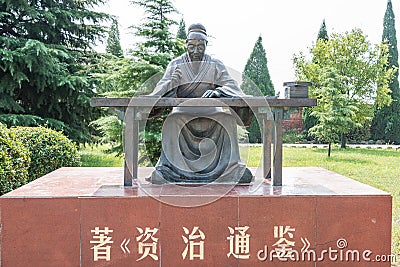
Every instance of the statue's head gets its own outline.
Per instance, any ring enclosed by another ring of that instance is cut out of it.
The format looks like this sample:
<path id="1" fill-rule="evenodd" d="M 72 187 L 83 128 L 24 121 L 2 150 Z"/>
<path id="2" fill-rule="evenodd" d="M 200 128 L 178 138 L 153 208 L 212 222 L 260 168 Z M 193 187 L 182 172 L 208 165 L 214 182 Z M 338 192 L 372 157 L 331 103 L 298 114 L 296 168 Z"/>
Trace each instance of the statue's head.
<path id="1" fill-rule="evenodd" d="M 201 24 L 199 23 L 195 23 L 197 24 L 192 24 L 188 29 L 187 40 L 186 38 L 187 49 L 189 56 L 192 61 L 201 61 L 205 53 L 206 48 L 207 44 L 207 35 L 205 27 Z"/>

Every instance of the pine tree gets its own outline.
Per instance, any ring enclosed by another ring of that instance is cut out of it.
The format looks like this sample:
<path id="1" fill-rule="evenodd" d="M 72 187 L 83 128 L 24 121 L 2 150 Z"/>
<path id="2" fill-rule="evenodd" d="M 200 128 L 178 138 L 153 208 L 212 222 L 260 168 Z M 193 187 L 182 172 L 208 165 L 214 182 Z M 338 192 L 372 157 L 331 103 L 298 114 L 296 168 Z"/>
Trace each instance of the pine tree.
<path id="1" fill-rule="evenodd" d="M 255 44 L 251 54 L 247 62 L 244 70 L 242 76 L 243 83 L 242 84 L 242 90 L 247 94 L 255 96 L 271 96 L 275 95 L 275 91 L 268 71 L 266 53 L 264 48 L 262 44 L 262 38 L 263 37 L 259 36 Z M 258 120 L 254 117 L 251 124 L 248 129 L 249 135 L 248 133 L 250 143 L 259 143 L 262 141 L 260 128 L 258 124 Z"/>
<path id="2" fill-rule="evenodd" d="M 391 91 L 392 102 L 390 106 L 383 107 L 380 109 L 376 107 L 374 118 L 372 122 L 372 138 L 376 140 L 383 140 L 386 142 L 391 142 L 400 143 L 400 93 L 398 77 L 399 72 L 397 70 L 392 81 L 388 84 Z M 389 46 L 389 53 L 390 55 L 388 64 L 388 68 L 394 66 L 399 68 L 398 57 L 397 40 L 396 36 L 395 21 L 395 17 L 393 12 L 391 0 L 388 0 L 387 7 L 384 17 L 382 40 L 387 42 Z"/>
<path id="3" fill-rule="evenodd" d="M 175 57 L 185 52 L 185 42 L 179 38 L 174 38 L 171 32 L 171 26 L 178 23 L 171 18 L 177 11 L 170 0 L 138 0 L 131 3 L 144 8 L 146 16 L 143 23 L 136 27 L 136 36 L 142 37 L 144 40 L 132 54 L 139 60 L 143 60 L 149 64 L 160 66 L 165 69 L 169 62 Z M 152 119 L 146 126 L 145 132 L 146 154 L 150 157 L 150 161 L 155 164 L 161 152 L 161 133 L 163 121 L 168 114 L 166 110 L 163 115 Z"/>
<path id="4" fill-rule="evenodd" d="M 182 54 L 185 50 L 185 41 L 174 38 L 171 32 L 171 26 L 178 23 L 168 17 L 177 12 L 169 0 L 141 0 L 139 1 L 132 1 L 133 4 L 144 9 L 145 17 L 142 19 L 143 23 L 137 26 L 132 26 L 136 31 L 135 35 L 142 41 L 126 58 L 115 58 L 106 62 L 97 68 L 101 71 L 95 74 L 100 78 L 101 84 L 101 91 L 106 92 L 107 96 L 126 97 L 137 95 L 145 95 L 151 92 L 154 88 L 156 84 L 162 76 L 162 72 L 173 57 Z M 140 136 L 144 138 L 146 146 L 146 151 L 139 152 L 149 156 L 151 162 L 155 163 L 157 161 L 161 151 L 161 133 L 163 118 L 168 114 L 164 112 L 164 116 L 152 118 L 146 125 L 145 134 Z M 98 130 L 103 133 L 103 139 L 105 142 L 112 143 L 112 148 L 106 152 L 115 152 L 122 153 L 121 135 L 123 124 L 115 115 L 109 115 L 94 122 Z M 141 160 L 147 161 L 145 156 Z"/>
<path id="5" fill-rule="evenodd" d="M 123 53 L 122 48 L 120 42 L 120 35 L 118 25 L 118 21 L 115 19 L 114 19 L 111 26 L 108 36 L 106 50 L 106 52 L 113 55 L 117 57 L 123 57 Z"/>
<path id="6" fill-rule="evenodd" d="M 85 71 L 95 57 L 91 49 L 97 39 L 103 37 L 105 32 L 100 22 L 108 20 L 109 15 L 92 11 L 92 7 L 105 1 L 103 0 L 79 1 L 66 1 L 44 0 L 40 1 L 28 0 L 24 1 L 2 0 L 0 4 L 0 121 L 4 121 L 9 125 L 23 125 L 27 126 L 36 125 L 41 122 L 65 126 L 66 133 L 76 141 L 88 141 L 91 134 L 88 124 L 94 118 L 98 116 L 99 111 L 89 106 L 90 98 L 95 95 L 92 84 Z"/>
<path id="7" fill-rule="evenodd" d="M 178 23 L 171 18 L 173 14 L 177 12 L 170 0 L 137 0 L 132 2 L 133 4 L 145 9 L 146 16 L 143 23 L 140 25 L 132 28 L 136 28 L 136 36 L 144 38 L 144 41 L 138 45 L 138 48 L 134 51 L 134 55 L 138 58 L 146 61 L 151 64 L 160 65 L 165 68 L 174 57 L 184 52 L 184 46 L 174 38 L 170 31 L 170 27 Z"/>
<path id="8" fill-rule="evenodd" d="M 186 40 L 187 36 L 186 29 L 186 25 L 184 19 L 182 18 L 179 24 L 179 27 L 177 33 L 177 38 L 184 40 Z"/>
<path id="9" fill-rule="evenodd" d="M 2 0 L 0 3 L 0 36 L 5 37 L 21 39 L 31 39 L 39 41 L 46 44 L 64 45 L 72 49 L 88 49 L 99 38 L 99 34 L 104 36 L 105 31 L 99 22 L 103 21 L 109 17 L 107 14 L 92 11 L 92 7 L 106 2 L 106 0 L 95 0 L 75 1 L 69 0 L 65 1 L 49 0 L 41 0 L 43 1 L 31 0 L 18 1 L 12 0 Z"/>

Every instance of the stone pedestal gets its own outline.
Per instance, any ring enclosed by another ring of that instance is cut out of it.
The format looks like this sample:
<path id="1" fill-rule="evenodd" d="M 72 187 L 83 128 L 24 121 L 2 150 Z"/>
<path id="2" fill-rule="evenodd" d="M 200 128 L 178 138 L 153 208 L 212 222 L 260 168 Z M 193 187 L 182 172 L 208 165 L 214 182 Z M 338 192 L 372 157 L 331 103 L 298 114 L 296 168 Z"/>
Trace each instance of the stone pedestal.
<path id="1" fill-rule="evenodd" d="M 153 185 L 144 185 L 140 188 L 125 188 L 121 186 L 123 178 L 123 168 L 62 168 L 6 195 L 1 198 L 1 262 L 4 267 L 33 266 L 118 266 L 198 266 L 390 266 L 391 242 L 391 195 L 321 168 L 283 168 L 284 185 L 276 188 L 264 182 L 257 187 L 244 185 L 231 187 L 224 185 L 203 186 Z M 139 177 L 148 176 L 152 169 L 140 168 Z"/>

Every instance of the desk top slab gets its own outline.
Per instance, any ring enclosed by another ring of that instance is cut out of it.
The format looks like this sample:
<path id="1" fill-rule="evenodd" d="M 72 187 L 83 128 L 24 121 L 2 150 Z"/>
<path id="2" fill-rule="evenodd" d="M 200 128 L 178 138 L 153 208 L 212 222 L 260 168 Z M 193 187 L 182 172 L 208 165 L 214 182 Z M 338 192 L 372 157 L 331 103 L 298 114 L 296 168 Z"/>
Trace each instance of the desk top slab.
<path id="1" fill-rule="evenodd" d="M 90 104 L 94 107 L 147 107 L 160 106 L 158 107 L 183 106 L 198 107 L 209 106 L 220 107 L 220 106 L 243 107 L 287 107 L 305 107 L 316 106 L 317 102 L 316 99 L 303 98 L 289 99 L 285 99 L 262 97 L 225 98 L 171 98 L 149 97 L 133 97 L 131 98 L 93 98 Z"/>

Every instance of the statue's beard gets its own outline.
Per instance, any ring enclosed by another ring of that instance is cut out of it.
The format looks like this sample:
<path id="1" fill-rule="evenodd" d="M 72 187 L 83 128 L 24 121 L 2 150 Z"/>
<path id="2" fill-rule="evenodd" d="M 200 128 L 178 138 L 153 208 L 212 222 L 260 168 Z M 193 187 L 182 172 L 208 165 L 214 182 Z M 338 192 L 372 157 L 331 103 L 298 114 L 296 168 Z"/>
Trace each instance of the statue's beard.
<path id="1" fill-rule="evenodd" d="M 205 54 L 191 54 L 189 55 L 192 61 L 201 61 L 204 55 Z"/>

